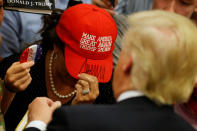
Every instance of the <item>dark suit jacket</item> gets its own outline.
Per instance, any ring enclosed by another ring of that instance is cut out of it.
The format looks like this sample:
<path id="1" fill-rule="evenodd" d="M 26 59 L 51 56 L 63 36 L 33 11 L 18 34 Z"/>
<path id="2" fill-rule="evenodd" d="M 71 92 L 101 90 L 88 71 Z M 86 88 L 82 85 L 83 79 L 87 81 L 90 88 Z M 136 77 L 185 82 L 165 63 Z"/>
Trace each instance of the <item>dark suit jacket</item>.
<path id="1" fill-rule="evenodd" d="M 55 111 L 53 115 L 53 119 L 48 126 L 48 130 L 63 131 L 121 131 L 195 131 L 192 127 L 180 117 L 175 114 L 172 107 L 168 106 L 159 106 L 149 100 L 145 97 L 135 97 L 137 98 L 132 98 L 113 105 L 91 105 L 69 106 L 70 107 L 65 106 L 60 108 Z M 26 131 L 31 131 L 30 129 L 26 129 Z"/>

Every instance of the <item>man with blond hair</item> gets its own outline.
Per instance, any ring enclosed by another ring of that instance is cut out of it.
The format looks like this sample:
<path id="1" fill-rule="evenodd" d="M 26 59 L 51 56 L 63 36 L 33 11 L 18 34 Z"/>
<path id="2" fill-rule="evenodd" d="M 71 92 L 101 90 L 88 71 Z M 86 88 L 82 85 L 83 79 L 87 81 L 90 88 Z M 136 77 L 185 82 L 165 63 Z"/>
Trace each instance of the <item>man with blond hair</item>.
<path id="1" fill-rule="evenodd" d="M 49 130 L 65 130 L 69 131 L 76 130 L 97 131 L 105 130 L 112 131 L 117 130 L 124 131 L 128 130 L 147 131 L 165 131 L 169 130 L 188 131 L 194 130 L 188 123 L 174 113 L 172 105 L 175 103 L 182 103 L 188 100 L 194 88 L 194 79 L 197 73 L 197 69 L 192 67 L 197 65 L 197 38 L 196 40 L 197 30 L 194 24 L 187 19 L 179 15 L 162 11 L 150 11 L 146 12 L 138 13 L 129 17 L 131 26 L 125 35 L 123 41 L 124 45 L 114 73 L 113 87 L 114 95 L 118 103 L 114 105 L 84 105 L 68 107 L 64 106 L 56 110 L 53 115 L 53 118 L 47 128 Z M 25 131 L 36 130 L 36 128 L 31 123 L 40 122 L 45 125 L 52 119 L 50 115 L 59 104 L 58 102 L 53 102 L 44 98 L 38 98 L 29 105 L 29 114 L 28 121 L 30 121 Z M 36 107 L 43 107 L 39 109 Z"/>
<path id="2" fill-rule="evenodd" d="M 184 16 L 192 20 L 197 26 L 197 0 L 118 0 L 119 2 L 117 7 L 116 10 L 119 13 L 129 14 L 137 11 L 144 10 L 158 9 L 176 13 Z M 175 108 L 175 112 L 176 112 L 181 116 L 188 122 L 197 130 L 197 88 L 196 88 L 191 96 L 189 101 L 186 103 L 180 104 L 176 104 Z M 124 15 L 120 17 L 120 15 L 114 15 L 114 18 L 117 24 L 118 29 L 118 33 L 117 40 L 115 43 L 115 48 L 113 54 L 114 61 L 114 65 L 116 65 L 116 61 L 119 57 L 119 53 L 122 49 L 122 45 L 119 43 L 119 39 L 121 39 L 125 29 L 127 29 L 127 24 L 125 21 Z M 106 4 L 111 0 L 92 0 L 92 2 L 101 7 L 107 9 L 114 14 L 113 9 L 110 4 Z M 197 82 L 196 84 L 195 88 L 196 87 L 197 87 Z M 195 65 L 194 67 L 191 68 L 195 68 Z"/>

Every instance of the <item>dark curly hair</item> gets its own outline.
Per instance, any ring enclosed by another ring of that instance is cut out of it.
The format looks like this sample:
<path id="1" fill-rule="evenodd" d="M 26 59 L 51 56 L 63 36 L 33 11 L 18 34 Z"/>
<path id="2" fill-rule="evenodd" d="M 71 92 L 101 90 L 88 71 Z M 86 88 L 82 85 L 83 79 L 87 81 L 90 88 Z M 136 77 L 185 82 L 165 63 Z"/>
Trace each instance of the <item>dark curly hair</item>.
<path id="1" fill-rule="evenodd" d="M 37 33 L 41 33 L 42 40 L 36 42 L 33 44 L 37 44 L 40 43 L 43 47 L 48 49 L 51 50 L 53 49 L 53 44 L 57 44 L 61 49 L 65 49 L 62 47 L 64 47 L 64 43 L 60 40 L 56 33 L 56 27 L 62 14 L 63 14 L 64 10 L 59 9 L 55 9 L 53 10 L 51 15 L 46 15 L 42 17 L 42 19 L 44 24 L 43 28 Z M 76 5 L 81 4 L 82 4 L 82 1 L 77 1 L 69 0 L 68 7 L 66 8 L 69 8 Z"/>
<path id="2" fill-rule="evenodd" d="M 40 33 L 41 33 L 42 40 L 39 41 L 39 42 L 43 47 L 48 49 L 51 50 L 53 49 L 53 44 L 57 44 L 58 46 L 62 47 L 63 50 L 64 44 L 59 38 L 57 35 L 56 31 L 56 27 L 62 14 L 64 11 L 65 10 L 56 9 L 54 10 L 53 11 L 51 15 L 46 15 L 42 17 L 43 22 L 44 24 L 42 28 L 39 32 Z"/>

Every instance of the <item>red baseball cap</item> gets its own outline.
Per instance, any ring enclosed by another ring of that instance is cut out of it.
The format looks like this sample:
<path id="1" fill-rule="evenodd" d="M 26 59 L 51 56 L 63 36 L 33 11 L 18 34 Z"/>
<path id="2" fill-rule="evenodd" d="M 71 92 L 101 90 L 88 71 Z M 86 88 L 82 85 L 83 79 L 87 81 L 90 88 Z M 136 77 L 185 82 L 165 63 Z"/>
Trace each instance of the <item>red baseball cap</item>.
<path id="1" fill-rule="evenodd" d="M 65 44 L 64 48 L 65 64 L 67 70 L 70 75 L 78 80 L 78 74 L 82 73 L 86 73 L 97 77 L 99 82 L 103 83 L 108 82 L 111 78 L 113 65 L 112 56 L 112 52 L 114 48 L 114 43 L 116 39 L 117 33 L 117 28 L 115 23 L 113 19 L 109 13 L 103 9 L 99 8 L 96 6 L 88 4 L 78 4 L 78 5 L 68 8 L 62 15 L 56 28 L 57 35 Z"/>

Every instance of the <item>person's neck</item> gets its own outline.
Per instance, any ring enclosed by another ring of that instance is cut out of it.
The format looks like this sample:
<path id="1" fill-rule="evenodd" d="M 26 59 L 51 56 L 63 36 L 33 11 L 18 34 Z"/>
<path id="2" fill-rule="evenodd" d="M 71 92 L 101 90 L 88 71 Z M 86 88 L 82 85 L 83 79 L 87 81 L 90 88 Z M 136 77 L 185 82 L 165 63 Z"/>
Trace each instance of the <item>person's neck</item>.
<path id="1" fill-rule="evenodd" d="M 67 76 L 66 73 L 66 71 L 58 67 L 63 67 L 65 68 L 62 63 L 59 60 L 56 64 L 57 56 L 53 54 L 53 51 L 48 51 L 46 57 L 46 65 L 45 63 L 46 71 L 46 83 L 47 93 L 48 97 L 54 101 L 61 101 L 62 104 L 66 103 L 73 99 L 73 95 L 71 95 L 71 97 L 66 98 L 62 98 L 59 96 L 64 96 L 64 97 L 74 92 L 75 91 L 75 87 L 74 89 L 76 83 L 72 78 L 71 76 Z M 60 66 L 57 65 L 60 64 Z M 60 73 L 61 72 L 63 73 Z"/>
<path id="2" fill-rule="evenodd" d="M 114 86 L 117 88 L 113 88 L 114 96 L 116 100 L 117 100 L 120 95 L 125 92 L 135 90 L 135 89 L 130 86 L 132 86 L 130 82 L 130 80 L 126 81 L 123 82 L 125 83 L 119 83 L 119 86 Z"/>
<path id="3" fill-rule="evenodd" d="M 63 83 L 61 84 L 66 85 L 70 87 L 74 87 L 74 86 L 76 83 L 78 81 L 71 76 L 70 75 L 65 69 L 65 67 L 62 67 L 61 64 L 60 65 L 57 61 L 55 62 L 54 63 L 53 71 L 54 77 L 54 79 L 59 83 Z"/>
<path id="4" fill-rule="evenodd" d="M 60 72 L 57 70 L 56 71 L 55 69 L 54 74 L 57 74 L 54 76 L 56 80 L 57 81 L 65 85 L 72 87 L 74 87 L 77 81 L 77 80 L 72 77 L 68 74 L 64 75 Z"/>
<path id="5" fill-rule="evenodd" d="M 145 95 L 141 92 L 137 90 L 127 90 L 129 91 L 122 92 L 116 100 L 118 102 L 126 100 L 132 98 L 144 96 Z"/>

